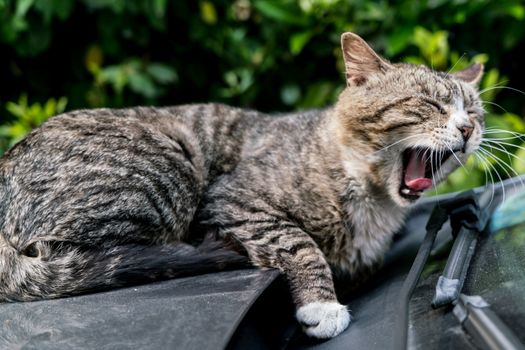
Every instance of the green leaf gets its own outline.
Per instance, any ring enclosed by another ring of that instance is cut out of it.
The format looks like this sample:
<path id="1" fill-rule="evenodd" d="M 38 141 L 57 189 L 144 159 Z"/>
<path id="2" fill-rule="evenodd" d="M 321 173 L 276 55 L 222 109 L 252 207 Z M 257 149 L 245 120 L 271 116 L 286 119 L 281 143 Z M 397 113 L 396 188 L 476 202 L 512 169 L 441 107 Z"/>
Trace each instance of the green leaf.
<path id="1" fill-rule="evenodd" d="M 299 8 L 292 9 L 291 7 L 286 5 L 286 3 L 282 1 L 270 0 L 259 0 L 254 3 L 255 8 L 261 12 L 265 16 L 269 18 L 277 21 L 294 25 L 300 25 L 302 26 L 308 23 L 307 16 L 306 18 Z"/>
<path id="2" fill-rule="evenodd" d="M 417 65 L 424 64 L 425 62 L 421 57 L 417 56 L 407 56 L 403 58 L 403 61 L 407 63 L 415 64 Z"/>
<path id="3" fill-rule="evenodd" d="M 226 83 L 227 87 L 221 89 L 220 96 L 228 98 L 245 93 L 253 85 L 254 81 L 253 72 L 245 68 L 241 68 L 225 72 L 223 78 Z"/>
<path id="4" fill-rule="evenodd" d="M 10 144 L 10 146 L 14 145 L 17 142 L 23 138 L 30 130 L 28 128 L 21 124 L 13 124 L 8 127 L 8 132 L 11 139 Z"/>
<path id="5" fill-rule="evenodd" d="M 24 116 L 25 110 L 22 106 L 13 102 L 7 102 L 6 104 L 6 108 L 12 115 L 16 117 L 21 118 Z"/>
<path id="6" fill-rule="evenodd" d="M 472 57 L 471 62 L 474 63 L 486 64 L 489 60 L 489 55 L 484 53 L 480 53 Z"/>
<path id="7" fill-rule="evenodd" d="M 64 112 L 66 108 L 68 101 L 66 97 L 61 97 L 57 102 L 55 112 L 57 114 Z"/>
<path id="8" fill-rule="evenodd" d="M 356 16 L 357 19 L 367 21 L 383 21 L 388 14 L 389 8 L 387 3 L 383 2 L 379 2 L 365 1 L 362 7 L 357 11 Z"/>
<path id="9" fill-rule="evenodd" d="M 41 114 L 43 117 L 47 117 L 51 116 L 55 113 L 56 109 L 56 100 L 54 99 L 49 99 L 45 104 L 43 108 L 43 110 Z"/>
<path id="10" fill-rule="evenodd" d="M 445 69 L 448 61 L 449 49 L 447 38 L 448 38 L 448 32 L 441 30 L 442 31 L 431 32 L 422 27 L 416 27 L 414 33 L 413 42 L 419 49 L 422 55 L 430 66 L 437 69 Z"/>
<path id="11" fill-rule="evenodd" d="M 399 28 L 386 37 L 387 45 L 386 50 L 387 56 L 392 56 L 396 55 L 402 51 L 408 46 L 413 35 L 414 28 L 410 25 L 406 25 Z"/>
<path id="12" fill-rule="evenodd" d="M 515 171 L 520 174 L 524 174 L 525 172 L 525 144 L 524 142 L 516 152 L 515 154 L 516 158 L 514 158 L 512 162 L 512 166 Z"/>
<path id="13" fill-rule="evenodd" d="M 54 15 L 63 20 L 67 19 L 70 15 L 74 8 L 75 0 L 39 0 L 34 3 L 36 9 L 43 14 L 44 20 L 48 24 L 52 19 Z"/>
<path id="14" fill-rule="evenodd" d="M 163 18 L 165 15 L 166 10 L 167 6 L 167 0 L 154 0 L 153 3 L 153 10 L 155 15 L 159 18 Z"/>
<path id="15" fill-rule="evenodd" d="M 519 133 L 525 133 L 525 121 L 519 116 L 515 114 L 511 113 L 504 113 L 501 117 L 506 123 L 508 125 L 508 129 L 506 130 L 511 130 L 515 131 Z"/>
<path id="16" fill-rule="evenodd" d="M 304 31 L 299 33 L 293 34 L 290 38 L 289 43 L 290 51 L 295 55 L 299 54 L 312 37 L 313 33 L 312 31 L 308 30 L 309 31 Z"/>
<path id="17" fill-rule="evenodd" d="M 484 91 L 481 96 L 485 101 L 493 101 L 496 95 L 501 89 L 497 88 L 492 90 L 492 87 L 499 86 L 505 86 L 500 80 L 500 74 L 498 69 L 494 68 L 486 72 L 481 83 L 481 87 Z"/>
<path id="18" fill-rule="evenodd" d="M 525 19 L 525 8 L 523 5 L 517 4 L 509 4 L 504 6 L 506 7 L 504 8 L 505 12 L 516 19 L 521 20 Z"/>
<path id="19" fill-rule="evenodd" d="M 16 4 L 15 16 L 21 18 L 25 17 L 26 14 L 29 9 L 30 9 L 34 2 L 34 0 L 18 0 Z"/>
<path id="20" fill-rule="evenodd" d="M 148 98 L 153 98 L 158 95 L 158 91 L 150 77 L 144 74 L 136 73 L 138 74 L 133 74 L 129 76 L 129 85 L 132 91 L 133 91 Z"/>
<path id="21" fill-rule="evenodd" d="M 103 84 L 106 83 L 110 83 L 114 89 L 117 93 L 121 93 L 128 82 L 128 74 L 125 69 L 125 65 L 114 65 L 105 67 L 101 70 L 98 76 L 99 81 Z"/>
<path id="22" fill-rule="evenodd" d="M 146 72 L 156 81 L 163 84 L 173 83 L 173 82 L 177 81 L 178 77 L 175 70 L 167 65 L 159 63 L 150 63 L 146 68 Z"/>
<path id="23" fill-rule="evenodd" d="M 210 25 L 213 25 L 217 23 L 217 13 L 215 7 L 213 3 L 209 1 L 201 1 L 200 3 L 200 7 L 201 17 L 204 22 Z"/>
<path id="24" fill-rule="evenodd" d="M 298 107 L 302 109 L 316 108 L 323 107 L 331 103 L 334 97 L 335 85 L 331 82 L 325 81 L 321 81 L 309 85 L 309 86 L 303 99 L 299 102 Z"/>

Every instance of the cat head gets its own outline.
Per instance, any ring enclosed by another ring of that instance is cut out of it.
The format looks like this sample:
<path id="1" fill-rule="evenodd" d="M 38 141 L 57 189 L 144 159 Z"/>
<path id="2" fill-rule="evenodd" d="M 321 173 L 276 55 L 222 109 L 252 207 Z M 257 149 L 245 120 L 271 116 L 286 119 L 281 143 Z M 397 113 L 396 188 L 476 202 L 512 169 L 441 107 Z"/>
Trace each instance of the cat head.
<path id="1" fill-rule="evenodd" d="M 448 174 L 463 164 L 469 155 L 479 147 L 484 126 L 482 104 L 477 91 L 477 85 L 483 73 L 483 65 L 475 64 L 459 72 L 453 73 L 438 72 L 422 65 L 404 64 L 392 64 L 379 56 L 358 36 L 352 33 L 343 33 L 341 40 L 346 72 L 347 87 L 341 94 L 335 108 L 337 117 L 339 138 L 348 167 L 362 170 L 360 174 L 370 187 L 388 195 L 397 204 L 404 207 L 416 201 L 423 193 L 445 179 Z"/>

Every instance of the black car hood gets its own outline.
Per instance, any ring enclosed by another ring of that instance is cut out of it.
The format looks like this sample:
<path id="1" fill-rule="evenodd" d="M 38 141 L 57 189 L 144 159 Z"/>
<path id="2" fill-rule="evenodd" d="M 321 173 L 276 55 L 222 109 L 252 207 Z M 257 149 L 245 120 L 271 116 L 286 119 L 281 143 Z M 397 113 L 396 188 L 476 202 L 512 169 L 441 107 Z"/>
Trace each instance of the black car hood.
<path id="1" fill-rule="evenodd" d="M 341 298 L 351 309 L 354 320 L 348 329 L 339 336 L 324 342 L 315 341 L 304 336 L 293 318 L 293 308 L 284 282 L 276 271 L 249 269 L 196 276 L 105 292 L 62 299 L 23 303 L 0 304 L 0 348 L 47 349 L 223 349 L 301 348 L 306 349 L 388 349 L 392 347 L 393 332 L 397 321 L 396 309 L 399 291 L 423 237 L 430 212 L 436 203 L 453 197 L 450 195 L 424 199 L 409 216 L 403 229 L 397 235 L 384 267 L 371 281 L 344 294 Z M 506 227 L 504 215 L 493 228 L 495 232 L 481 240 L 465 281 L 464 292 L 471 294 L 482 295 L 505 322 L 525 341 L 525 229 L 519 233 L 510 232 L 514 226 Z M 428 262 L 410 303 L 409 347 L 429 349 L 467 349 L 475 347 L 448 307 L 433 310 L 430 305 L 436 282 L 446 259 L 451 239 L 450 227 L 446 226 L 438 235 L 433 254 Z M 521 183 L 524 178 L 516 178 L 505 182 L 506 198 L 523 189 Z M 494 206 L 502 200 L 503 186 L 494 188 Z M 478 188 L 476 194 L 492 189 Z"/>

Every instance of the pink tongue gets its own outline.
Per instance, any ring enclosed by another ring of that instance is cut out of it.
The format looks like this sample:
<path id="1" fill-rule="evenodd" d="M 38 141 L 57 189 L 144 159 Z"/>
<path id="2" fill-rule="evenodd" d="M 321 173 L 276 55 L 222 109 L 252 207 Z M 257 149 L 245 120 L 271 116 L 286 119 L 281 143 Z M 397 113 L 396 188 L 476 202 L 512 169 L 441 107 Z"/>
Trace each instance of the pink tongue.
<path id="1" fill-rule="evenodd" d="M 425 173 L 426 163 L 424 158 L 426 157 L 426 153 L 421 154 L 418 152 L 412 151 L 410 157 L 406 171 L 404 180 L 407 187 L 411 190 L 416 191 L 420 191 L 428 189 L 432 186 L 432 179 L 425 178 Z"/>

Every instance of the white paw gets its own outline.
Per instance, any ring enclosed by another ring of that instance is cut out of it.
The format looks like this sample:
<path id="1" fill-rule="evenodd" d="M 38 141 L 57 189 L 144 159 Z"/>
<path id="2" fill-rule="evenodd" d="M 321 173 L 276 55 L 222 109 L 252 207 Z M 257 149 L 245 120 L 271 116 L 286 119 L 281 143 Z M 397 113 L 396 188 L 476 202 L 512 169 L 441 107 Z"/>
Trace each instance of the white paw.
<path id="1" fill-rule="evenodd" d="M 304 332 L 309 336 L 319 338 L 330 338 L 339 334 L 348 327 L 351 319 L 350 315 L 346 307 L 336 302 L 313 302 L 300 307 L 297 311 L 296 316 L 298 320 L 303 326 Z"/>

